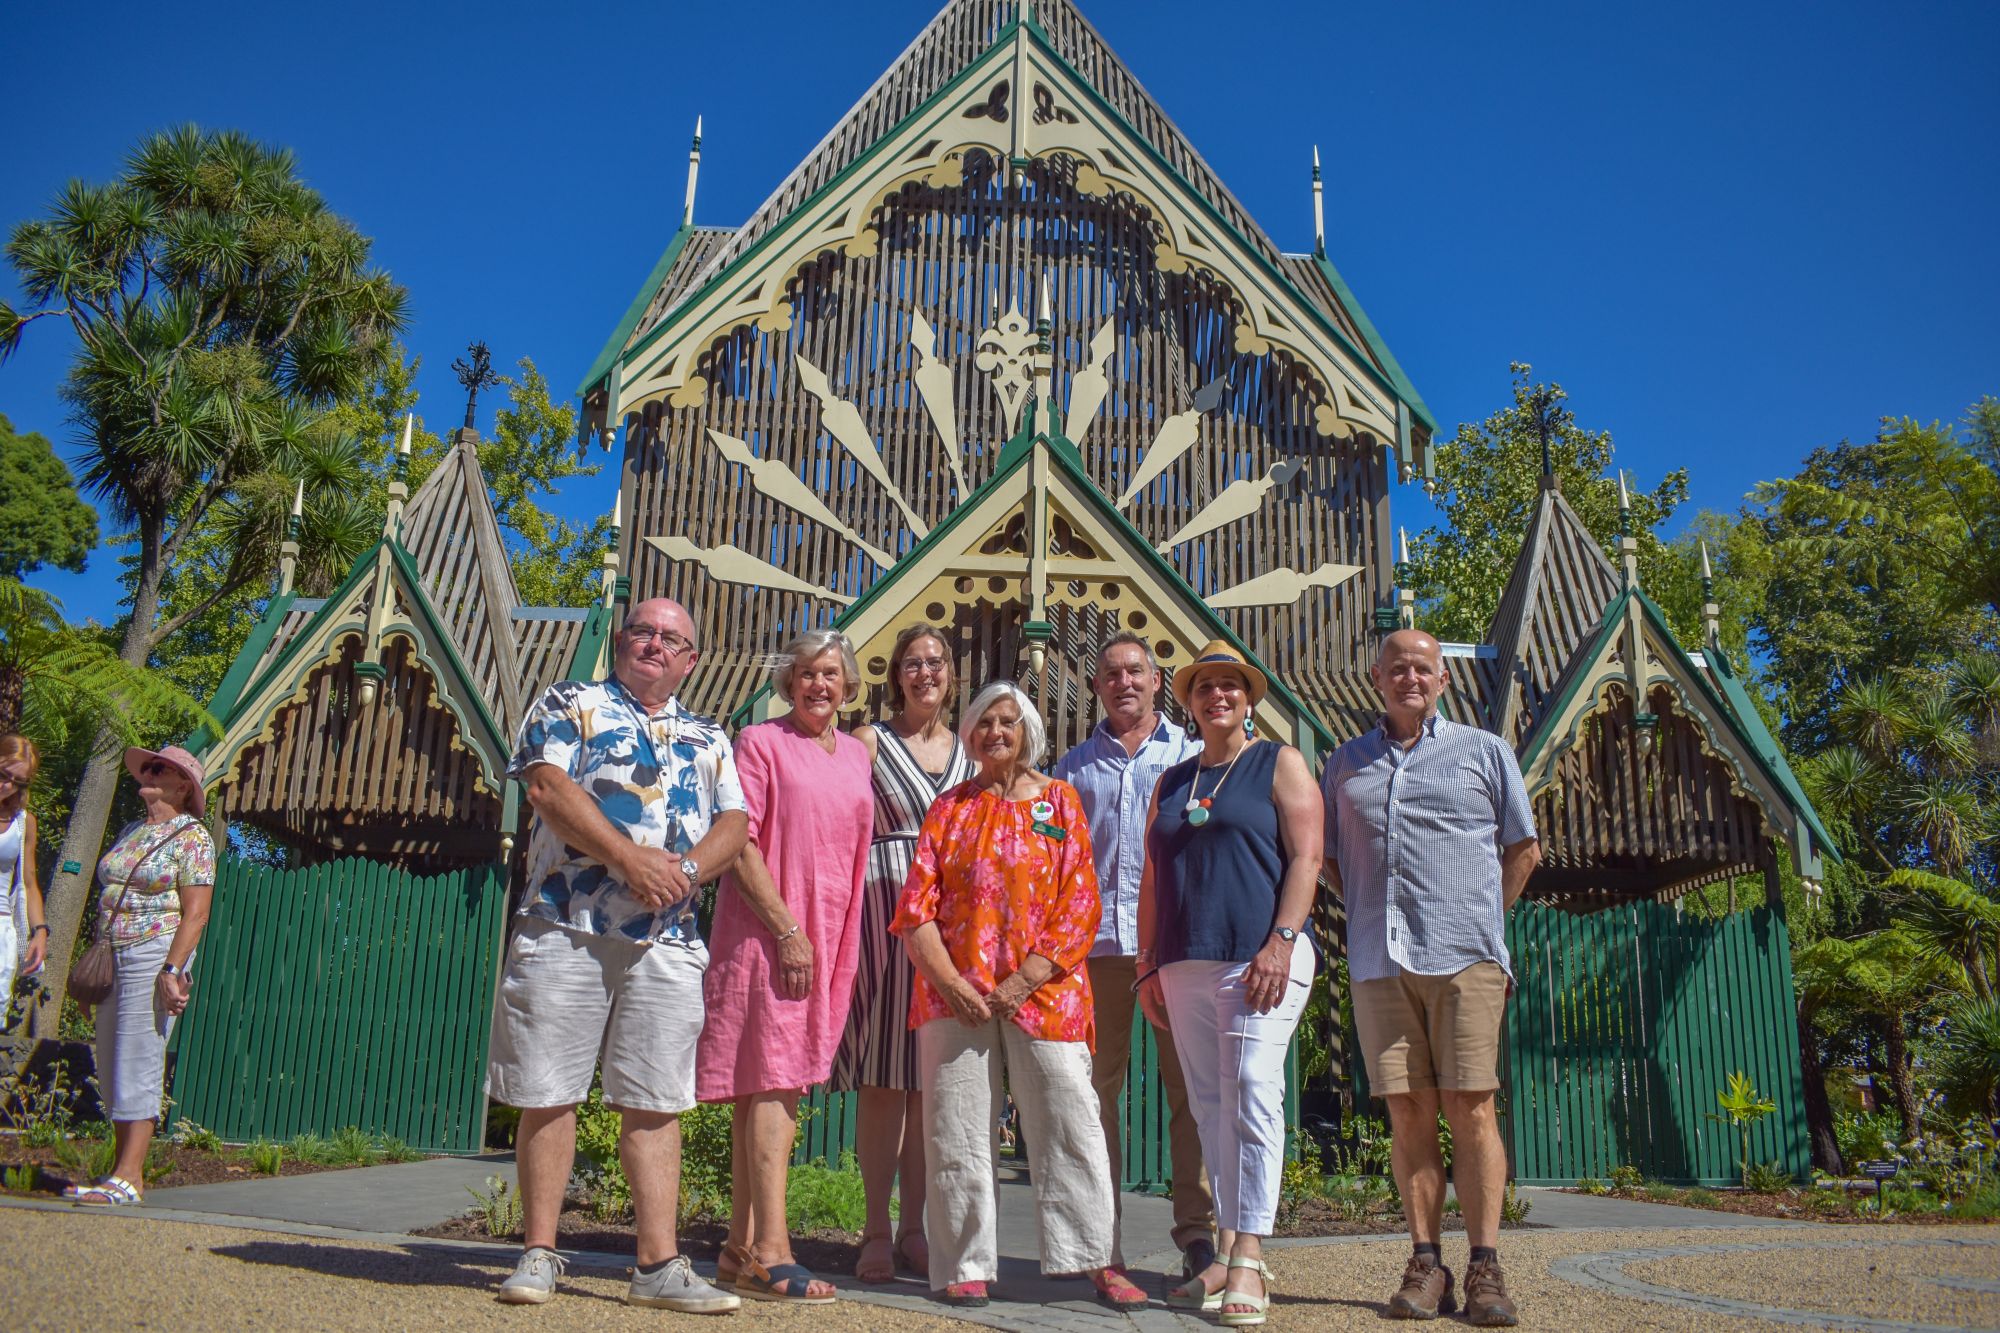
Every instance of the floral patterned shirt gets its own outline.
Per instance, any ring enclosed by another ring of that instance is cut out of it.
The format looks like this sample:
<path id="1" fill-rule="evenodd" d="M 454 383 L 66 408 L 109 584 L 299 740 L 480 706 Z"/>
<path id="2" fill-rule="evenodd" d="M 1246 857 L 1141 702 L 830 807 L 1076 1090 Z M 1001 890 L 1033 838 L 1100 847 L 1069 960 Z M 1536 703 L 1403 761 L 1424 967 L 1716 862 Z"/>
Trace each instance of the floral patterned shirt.
<path id="1" fill-rule="evenodd" d="M 1032 953 L 1052 960 L 1060 971 L 1030 995 L 1012 1020 L 1036 1039 L 1094 1043 L 1093 1003 L 1084 962 L 1094 944 L 1102 911 L 1088 825 L 1075 787 L 1054 780 L 1039 799 L 1006 801 L 968 781 L 942 794 L 929 808 L 890 931 L 901 936 L 935 920 L 958 973 L 983 994 L 990 993 Z M 920 973 L 913 988 L 909 1027 L 953 1015 L 943 998 Z"/>
<path id="2" fill-rule="evenodd" d="M 191 814 L 182 814 L 160 825 L 139 821 L 127 826 L 101 858 L 98 867 L 101 912 L 110 918 L 110 937 L 114 949 L 125 949 L 178 930 L 181 918 L 180 890 L 215 884 L 215 853 L 209 830 Z M 123 894 L 123 908 L 112 915 Z"/>
<path id="3" fill-rule="evenodd" d="M 716 813 L 746 809 L 729 739 L 717 723 L 686 711 L 677 698 L 652 713 L 613 676 L 600 682 L 560 681 L 550 686 L 526 716 L 508 774 L 521 779 L 533 765 L 545 763 L 562 770 L 588 794 L 615 828 L 641 846 L 685 853 L 706 835 Z M 599 862 L 572 849 L 539 818 L 532 826 L 527 858 L 527 897 L 520 912 L 588 934 L 613 934 L 634 940 L 697 939 L 693 897 L 658 911 L 635 897 Z"/>

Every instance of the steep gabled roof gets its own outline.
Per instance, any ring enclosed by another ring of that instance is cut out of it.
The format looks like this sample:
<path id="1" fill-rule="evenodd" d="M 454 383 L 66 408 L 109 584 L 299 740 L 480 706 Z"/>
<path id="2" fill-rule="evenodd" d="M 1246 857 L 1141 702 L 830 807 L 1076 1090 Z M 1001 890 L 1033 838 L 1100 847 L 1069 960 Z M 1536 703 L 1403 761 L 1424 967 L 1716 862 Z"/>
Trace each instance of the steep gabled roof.
<path id="1" fill-rule="evenodd" d="M 616 360 L 638 332 L 653 325 L 690 287 L 720 247 L 736 234 L 735 229 L 684 225 L 674 233 L 658 261 L 581 381 L 577 393 L 583 397 L 600 389 Z"/>
<path id="2" fill-rule="evenodd" d="M 1542 715 L 1547 698 L 1578 648 L 1593 634 L 1621 585 L 1617 571 L 1561 492 L 1553 477 L 1545 477 L 1530 530 L 1499 604 L 1486 640 L 1495 647 L 1486 726 L 1519 751 L 1527 732 Z"/>
<path id="3" fill-rule="evenodd" d="M 584 383 L 588 421 L 664 398 L 683 407 L 706 396 L 693 365 L 710 339 L 746 321 L 782 328 L 786 287 L 800 265 L 827 251 L 877 243 L 863 235 L 882 200 L 913 179 L 957 180 L 961 153 L 973 147 L 1006 156 L 1074 155 L 1093 183 L 1086 192 L 1129 192 L 1163 228 L 1162 250 L 1217 274 L 1243 302 L 1239 345 L 1279 345 L 1314 367 L 1327 395 L 1319 422 L 1323 435 L 1364 431 L 1429 470 L 1427 441 L 1437 424 L 1331 265 L 1311 263 L 1304 272 L 1271 241 L 1070 1 L 952 0 L 742 228 L 721 242 L 678 296 L 640 294 L 610 341 Z M 685 268 L 671 245 L 655 271 Z"/>
<path id="4" fill-rule="evenodd" d="M 404 513 L 398 540 L 418 570 L 431 605 L 448 630 L 473 679 L 510 736 L 522 717 L 524 689 L 513 616 L 520 603 L 501 534 L 477 454 L 477 435 L 460 430 L 446 456 L 412 496 Z"/>

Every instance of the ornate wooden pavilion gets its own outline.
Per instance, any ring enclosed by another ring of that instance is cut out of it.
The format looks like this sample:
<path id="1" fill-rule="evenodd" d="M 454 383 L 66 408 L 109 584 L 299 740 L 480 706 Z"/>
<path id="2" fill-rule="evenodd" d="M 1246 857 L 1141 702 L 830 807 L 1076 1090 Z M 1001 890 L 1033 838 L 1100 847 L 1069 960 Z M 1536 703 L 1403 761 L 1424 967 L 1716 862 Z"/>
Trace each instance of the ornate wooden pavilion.
<path id="1" fill-rule="evenodd" d="M 876 711 L 891 639 L 916 619 L 950 628 L 963 691 L 1012 675 L 1039 701 L 1059 749 L 1094 724 L 1085 676 L 1095 647 L 1121 628 L 1144 634 L 1169 672 L 1217 635 L 1234 640 L 1277 681 L 1258 721 L 1316 759 L 1376 718 L 1366 671 L 1380 633 L 1413 617 L 1391 549 L 1390 486 L 1429 472 L 1435 420 L 1327 254 L 1318 152 L 1313 150 L 1311 248 L 1287 251 L 1261 229 L 1070 0 L 952 0 L 741 227 L 697 226 L 698 126 L 680 223 L 583 381 L 585 431 L 619 447 L 618 533 L 597 607 L 521 608 L 469 430 L 408 502 L 394 484 L 385 536 L 327 599 L 294 598 L 288 576 L 211 709 L 224 725 L 202 748 L 227 815 L 284 845 L 330 887 L 379 870 L 454 879 L 464 920 L 411 967 L 452 978 L 445 1008 L 483 1007 L 501 927 L 491 908 L 521 812 L 504 760 L 524 705 L 551 680 L 603 674 L 608 630 L 626 599 L 670 595 L 690 608 L 705 652 L 683 695 L 695 709 L 742 723 L 768 711 L 764 661 L 799 629 L 832 623 L 854 638 Z M 1503 735 L 1520 755 L 1544 834 L 1545 859 L 1512 926 L 1523 986 L 1510 1039 L 1512 1139 L 1522 1179 L 1566 1179 L 1631 1160 L 1671 1179 L 1725 1175 L 1732 1145 L 1703 1121 L 1722 1065 L 1746 1068 L 1782 1100 L 1759 1152 L 1803 1164 L 1796 1039 L 1777 879 L 1781 860 L 1812 877 L 1831 844 L 1714 638 L 1687 652 L 1639 584 L 1629 537 L 1613 562 L 1549 480 L 1486 643 L 1448 646 L 1450 714 Z M 1765 877 L 1765 904 L 1720 923 L 1681 920 L 1680 895 L 1748 875 Z M 1134 1182 L 1162 1179 L 1163 1109 L 1141 1079 L 1127 1109 Z M 484 1017 L 427 1086 L 444 1098 L 472 1074 Z M 354 1062 L 352 1026 L 292 1040 L 330 1069 Z M 371 946 L 346 918 L 318 928 L 322 963 Z M 484 951 L 485 970 L 441 967 L 454 950 Z M 243 968 L 255 972 L 261 927 L 242 927 Z M 1329 911 L 1321 935 L 1337 955 L 1341 922 Z"/>

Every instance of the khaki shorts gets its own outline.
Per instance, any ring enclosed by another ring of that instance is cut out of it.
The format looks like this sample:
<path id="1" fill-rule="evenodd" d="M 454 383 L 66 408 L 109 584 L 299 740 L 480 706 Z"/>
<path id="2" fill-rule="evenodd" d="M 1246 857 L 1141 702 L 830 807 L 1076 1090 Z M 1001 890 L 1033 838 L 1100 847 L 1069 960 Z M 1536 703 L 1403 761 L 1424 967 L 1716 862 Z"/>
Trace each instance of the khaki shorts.
<path id="1" fill-rule="evenodd" d="M 701 941 L 647 943 L 574 931 L 541 918 L 518 920 L 496 997 L 486 1085 L 488 1096 L 518 1108 L 547 1108 L 576 1105 L 586 1098 L 601 1057 L 604 1100 L 617 1109 L 678 1113 L 694 1106 L 695 1047 L 705 1019 L 703 982 L 709 958 Z"/>
<path id="2" fill-rule="evenodd" d="M 1449 975 L 1427 975 L 1402 972 L 1397 977 L 1357 982 L 1352 989 L 1357 1032 L 1374 1096 L 1434 1089 L 1472 1092 L 1497 1089 L 1500 1036 L 1509 986 L 1508 976 L 1498 963 L 1486 960 Z"/>

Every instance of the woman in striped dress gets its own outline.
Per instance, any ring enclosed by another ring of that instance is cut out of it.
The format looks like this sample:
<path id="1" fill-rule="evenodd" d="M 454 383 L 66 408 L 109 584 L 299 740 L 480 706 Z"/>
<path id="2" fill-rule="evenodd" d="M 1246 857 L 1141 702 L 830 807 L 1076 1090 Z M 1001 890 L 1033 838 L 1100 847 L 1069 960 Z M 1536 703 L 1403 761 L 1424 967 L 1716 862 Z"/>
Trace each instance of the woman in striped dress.
<path id="1" fill-rule="evenodd" d="M 928 1253 L 923 1234 L 926 1173 L 915 1037 L 908 1024 L 915 970 L 900 942 L 888 933 L 926 811 L 937 795 L 971 778 L 974 771 L 945 712 L 955 688 L 955 672 L 944 632 L 920 623 L 898 634 L 888 664 L 889 719 L 864 726 L 856 734 L 872 754 L 875 821 L 862 907 L 861 952 L 854 998 L 828 1086 L 836 1091 L 859 1091 L 856 1152 L 866 1191 L 867 1219 L 855 1274 L 863 1282 L 891 1281 L 899 1261 L 920 1275 L 927 1274 Z M 900 1228 L 892 1228 L 888 1203 L 900 1170 Z"/>

